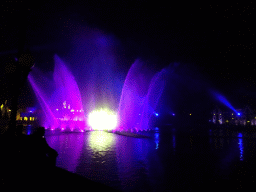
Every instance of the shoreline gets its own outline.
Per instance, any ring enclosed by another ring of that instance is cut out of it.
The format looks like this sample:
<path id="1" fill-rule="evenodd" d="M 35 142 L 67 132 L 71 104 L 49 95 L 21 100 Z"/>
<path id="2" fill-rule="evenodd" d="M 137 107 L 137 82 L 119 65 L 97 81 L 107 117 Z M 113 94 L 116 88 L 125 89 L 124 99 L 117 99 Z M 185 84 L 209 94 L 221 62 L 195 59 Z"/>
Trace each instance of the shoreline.
<path id="1" fill-rule="evenodd" d="M 131 132 L 127 132 L 113 131 L 107 131 L 105 132 L 117 134 L 119 135 L 131 137 L 138 138 L 150 138 L 152 137 L 144 135 L 132 133 Z"/>

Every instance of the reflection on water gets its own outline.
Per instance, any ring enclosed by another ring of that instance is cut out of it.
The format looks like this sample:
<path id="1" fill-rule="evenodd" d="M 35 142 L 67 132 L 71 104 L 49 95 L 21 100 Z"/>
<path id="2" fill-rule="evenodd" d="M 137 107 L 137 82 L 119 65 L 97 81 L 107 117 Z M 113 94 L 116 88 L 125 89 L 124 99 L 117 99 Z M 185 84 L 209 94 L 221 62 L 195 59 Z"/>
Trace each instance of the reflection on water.
<path id="1" fill-rule="evenodd" d="M 240 142 L 238 142 L 240 153 L 240 161 L 243 161 L 243 146 L 242 133 L 239 133 L 238 136 L 239 139 L 237 140 Z"/>
<path id="2" fill-rule="evenodd" d="M 159 145 L 159 133 L 157 131 L 154 135 L 156 146 L 155 150 L 156 149 L 158 149 Z"/>
<path id="3" fill-rule="evenodd" d="M 160 128 L 156 127 L 155 127 L 154 131 L 155 129 L 154 140 L 156 145 L 155 149 L 158 149 L 159 147 L 159 129 Z"/>
<path id="4" fill-rule="evenodd" d="M 198 186 L 202 185 L 207 180 L 226 179 L 235 178 L 234 171 L 235 168 L 241 170 L 245 169 L 245 162 L 250 162 L 253 164 L 256 159 L 255 144 L 255 140 L 252 134 L 246 134 L 242 132 L 231 132 L 228 134 L 223 130 L 210 130 L 207 135 L 190 133 L 186 135 L 178 131 L 173 129 L 169 132 L 162 132 L 161 127 L 157 127 L 154 132 L 148 133 L 152 138 L 134 138 L 101 131 L 95 131 L 83 133 L 62 133 L 58 135 L 50 135 L 46 136 L 47 141 L 50 146 L 58 151 L 59 155 L 57 161 L 57 166 L 79 174 L 92 180 L 100 182 L 123 191 L 167 191 L 171 190 L 192 188 L 193 185 Z M 250 167 L 251 173 L 255 167 Z"/>
<path id="5" fill-rule="evenodd" d="M 58 152 L 59 156 L 58 156 L 56 164 L 61 167 L 71 172 L 75 172 L 76 167 L 78 163 L 78 160 L 82 151 L 84 135 L 80 134 L 61 134 L 63 135 L 51 136 L 46 136 L 47 143 Z"/>
<path id="6" fill-rule="evenodd" d="M 92 133 L 91 131 L 88 142 L 89 147 L 92 149 L 95 158 L 99 156 L 103 156 L 105 155 L 107 151 L 111 150 L 111 146 L 113 143 L 113 134 L 105 132 L 106 131 L 93 131 Z"/>
<path id="7" fill-rule="evenodd" d="M 172 136 L 173 145 L 173 149 L 175 152 L 176 144 L 175 135 Z"/>

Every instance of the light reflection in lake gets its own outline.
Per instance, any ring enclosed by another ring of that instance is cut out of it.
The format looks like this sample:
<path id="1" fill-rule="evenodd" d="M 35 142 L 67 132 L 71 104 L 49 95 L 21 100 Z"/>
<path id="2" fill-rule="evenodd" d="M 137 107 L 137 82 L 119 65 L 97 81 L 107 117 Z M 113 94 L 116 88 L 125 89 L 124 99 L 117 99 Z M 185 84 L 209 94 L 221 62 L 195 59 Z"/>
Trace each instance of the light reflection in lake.
<path id="1" fill-rule="evenodd" d="M 237 160 L 242 163 L 250 161 L 254 162 L 252 156 L 256 160 L 255 154 L 244 156 L 250 151 L 256 151 L 253 149 L 255 141 L 252 137 L 254 133 L 245 135 L 243 132 L 237 132 L 233 131 L 228 134 L 224 131 L 216 130 L 209 131 L 208 135 L 203 135 L 190 133 L 186 135 L 179 132 L 178 127 L 174 132 L 172 128 L 169 133 L 161 132 L 161 126 L 149 134 L 152 138 L 136 138 L 98 131 L 55 135 L 47 135 L 46 139 L 49 145 L 58 151 L 59 155 L 56 165 L 72 172 L 77 173 L 92 180 L 100 182 L 124 191 L 139 191 L 143 188 L 144 191 L 166 191 L 179 187 L 183 177 L 187 178 L 193 175 L 190 182 L 197 182 L 202 181 L 207 178 L 215 178 L 230 179 L 233 170 Z M 242 165 L 237 165 L 240 169 L 244 169 Z M 191 149 L 191 142 L 194 144 Z M 202 170 L 207 170 L 207 172 L 202 172 Z"/>
<path id="2" fill-rule="evenodd" d="M 104 131 L 92 131 L 90 134 L 88 141 L 88 144 L 90 148 L 91 148 L 93 152 L 95 157 L 100 156 L 98 155 L 103 156 L 105 155 L 107 151 L 111 150 L 111 146 L 113 145 L 113 137 L 114 137 L 112 133 L 108 133 Z"/>
<path id="3" fill-rule="evenodd" d="M 242 133 L 239 133 L 238 136 L 238 142 L 240 153 L 240 161 L 243 161 L 243 142 L 242 135 L 243 137 Z"/>

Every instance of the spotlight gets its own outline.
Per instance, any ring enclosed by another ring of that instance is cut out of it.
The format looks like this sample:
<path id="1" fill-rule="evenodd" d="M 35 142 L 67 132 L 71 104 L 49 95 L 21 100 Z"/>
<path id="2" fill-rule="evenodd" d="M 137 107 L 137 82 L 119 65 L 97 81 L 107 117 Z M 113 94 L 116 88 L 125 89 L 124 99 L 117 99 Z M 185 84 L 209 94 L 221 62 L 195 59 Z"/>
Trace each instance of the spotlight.
<path id="1" fill-rule="evenodd" d="M 100 110 L 96 110 L 90 113 L 89 116 L 88 120 L 90 127 L 94 130 L 113 130 L 117 125 L 117 118 L 116 114 L 115 114 L 111 111 L 107 109 L 102 109 Z"/>

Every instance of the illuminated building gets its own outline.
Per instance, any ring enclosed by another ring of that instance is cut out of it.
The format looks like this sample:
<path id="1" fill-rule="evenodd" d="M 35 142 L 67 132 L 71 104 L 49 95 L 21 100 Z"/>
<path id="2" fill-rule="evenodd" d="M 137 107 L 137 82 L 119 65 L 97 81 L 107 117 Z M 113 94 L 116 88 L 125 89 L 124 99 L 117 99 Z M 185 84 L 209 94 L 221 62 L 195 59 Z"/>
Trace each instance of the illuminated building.
<path id="1" fill-rule="evenodd" d="M 256 115 L 248 106 L 243 109 L 235 109 L 235 111 L 231 110 L 227 110 L 227 111 L 221 109 L 217 107 L 212 111 L 212 121 L 214 124 L 218 124 L 223 125 L 221 124 L 237 125 L 241 125 L 245 126 L 248 125 L 252 125 L 252 126 L 256 125 Z"/>
<path id="2" fill-rule="evenodd" d="M 63 103 L 62 101 L 62 106 L 56 106 L 56 108 L 50 110 L 54 112 L 53 113 L 55 119 L 55 123 L 53 123 L 47 120 L 48 119 L 43 120 L 46 122 L 44 126 L 48 128 L 51 127 L 51 129 L 59 129 L 63 131 L 66 130 L 70 130 L 72 131 L 76 129 L 80 129 L 82 130 L 86 125 L 84 113 L 84 110 L 79 108 L 73 108 L 75 107 L 66 101 L 64 101 Z"/>
<path id="3" fill-rule="evenodd" d="M 37 115 L 38 116 L 35 110 L 32 110 L 29 108 L 25 109 L 19 109 L 17 112 L 16 120 L 18 125 L 21 124 L 24 126 L 29 126 L 27 125 L 36 126 L 38 125 L 38 119 Z"/>

